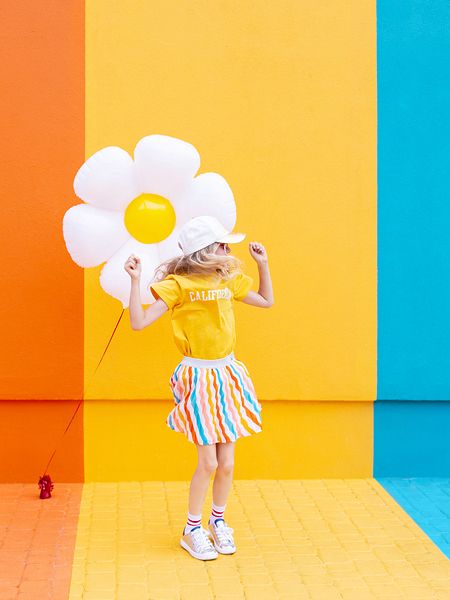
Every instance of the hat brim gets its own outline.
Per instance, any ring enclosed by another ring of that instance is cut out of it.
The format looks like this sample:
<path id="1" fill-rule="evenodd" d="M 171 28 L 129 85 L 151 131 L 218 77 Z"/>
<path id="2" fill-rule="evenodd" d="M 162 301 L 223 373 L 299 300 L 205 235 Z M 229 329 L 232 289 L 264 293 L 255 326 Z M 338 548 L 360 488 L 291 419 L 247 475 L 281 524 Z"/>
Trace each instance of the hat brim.
<path id="1" fill-rule="evenodd" d="M 238 243 L 245 239 L 246 235 L 245 233 L 230 233 L 215 241 L 223 243 Z"/>

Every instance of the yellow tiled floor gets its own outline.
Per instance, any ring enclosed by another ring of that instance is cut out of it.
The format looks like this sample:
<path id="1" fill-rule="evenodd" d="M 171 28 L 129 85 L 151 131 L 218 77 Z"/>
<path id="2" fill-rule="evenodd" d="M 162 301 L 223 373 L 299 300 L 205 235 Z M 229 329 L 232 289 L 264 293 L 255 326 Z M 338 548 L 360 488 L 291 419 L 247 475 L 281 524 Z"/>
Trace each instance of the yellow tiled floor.
<path id="1" fill-rule="evenodd" d="M 449 600 L 450 562 L 384 489 L 374 479 L 318 480 L 239 480 L 234 482 L 226 510 L 226 521 L 234 528 L 237 552 L 230 556 L 221 555 L 214 561 L 200 561 L 192 558 L 178 544 L 187 513 L 188 482 L 86 483 L 83 489 L 69 600 L 166 600 L 254 599 L 363 600 L 377 598 L 415 600 Z M 212 485 L 206 499 L 202 521 L 206 525 L 212 498 Z"/>

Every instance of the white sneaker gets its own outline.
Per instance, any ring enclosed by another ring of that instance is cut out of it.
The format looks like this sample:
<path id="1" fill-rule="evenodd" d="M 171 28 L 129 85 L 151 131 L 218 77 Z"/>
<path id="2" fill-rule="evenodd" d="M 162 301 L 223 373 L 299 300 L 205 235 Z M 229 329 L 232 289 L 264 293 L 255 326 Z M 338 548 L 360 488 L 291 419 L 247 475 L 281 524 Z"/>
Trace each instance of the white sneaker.
<path id="1" fill-rule="evenodd" d="M 209 537 L 208 531 L 201 526 L 195 528 L 189 533 L 185 534 L 183 533 L 179 544 L 195 558 L 203 560 L 210 560 L 218 557 L 218 553 L 214 548 Z"/>
<path id="2" fill-rule="evenodd" d="M 231 554 L 235 552 L 236 548 L 233 537 L 234 530 L 226 524 L 223 519 L 218 519 L 216 523 L 209 522 L 208 526 L 209 528 L 210 534 L 213 540 L 215 549 L 222 554 Z"/>

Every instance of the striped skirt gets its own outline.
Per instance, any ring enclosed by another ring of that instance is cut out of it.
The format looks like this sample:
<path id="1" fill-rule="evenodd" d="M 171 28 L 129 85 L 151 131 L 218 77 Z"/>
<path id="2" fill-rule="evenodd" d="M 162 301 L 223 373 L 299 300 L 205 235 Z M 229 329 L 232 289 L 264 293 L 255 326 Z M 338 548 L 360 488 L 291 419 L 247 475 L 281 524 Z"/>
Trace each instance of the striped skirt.
<path id="1" fill-rule="evenodd" d="M 246 366 L 231 353 L 226 357 L 214 360 L 210 360 L 186 357 L 177 365 L 170 379 L 170 388 L 173 394 L 175 405 L 167 417 L 166 423 L 170 429 L 184 434 L 191 443 L 202 445 L 233 442 L 238 439 L 261 431 L 261 413 L 262 407 L 257 398 L 251 378 Z"/>

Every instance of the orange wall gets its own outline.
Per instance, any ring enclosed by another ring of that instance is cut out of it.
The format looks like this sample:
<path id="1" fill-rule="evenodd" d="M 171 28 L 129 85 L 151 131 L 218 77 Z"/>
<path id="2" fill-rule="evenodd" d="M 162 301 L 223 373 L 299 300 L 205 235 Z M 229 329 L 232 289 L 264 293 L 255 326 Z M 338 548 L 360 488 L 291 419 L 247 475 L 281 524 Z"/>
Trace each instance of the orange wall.
<path id="1" fill-rule="evenodd" d="M 83 387 L 83 270 L 75 268 L 64 246 L 61 222 L 63 214 L 73 202 L 72 182 L 74 173 L 84 159 L 84 2 L 80 0 L 58 2 L 23 0 L 19 2 L 2 3 L 2 58 L 0 108 L 3 126 L 0 141 L 0 178 L 2 191 L 1 236 L 1 253 L 2 265 L 1 290 L 0 399 L 0 433 L 4 460 L 0 460 L 0 481 L 37 481 L 77 405 L 76 398 L 81 398 Z M 54 480 L 83 481 L 83 432 L 81 407 L 49 470 Z M 51 402 L 69 397 L 69 402 Z"/>
<path id="2" fill-rule="evenodd" d="M 0 404 L 0 424 L 1 454 L 5 459 L 0 460 L 0 482 L 38 482 L 39 477 L 44 474 L 44 470 L 56 447 L 57 451 L 47 471 L 55 482 L 84 482 L 83 411 L 83 404 L 79 409 L 66 434 L 64 432 L 78 405 L 78 401 L 30 401 L 2 400 Z M 40 492 L 36 484 L 36 495 Z"/>
<path id="3" fill-rule="evenodd" d="M 83 270 L 75 268 L 64 246 L 61 222 L 65 210 L 73 204 L 72 182 L 74 174 L 84 158 L 84 2 L 80 0 L 66 0 L 62 2 L 39 2 L 23 0 L 17 3 L 7 3 L 7 10 L 2 10 L 2 58 L 0 109 L 3 125 L 0 139 L 2 202 L 1 256 L 3 271 L 1 292 L 0 399 L 41 399 L 80 398 L 82 394 L 83 374 Z"/>

